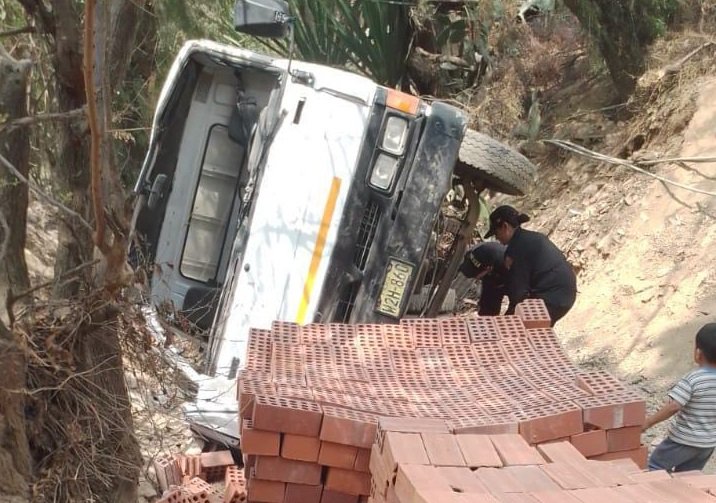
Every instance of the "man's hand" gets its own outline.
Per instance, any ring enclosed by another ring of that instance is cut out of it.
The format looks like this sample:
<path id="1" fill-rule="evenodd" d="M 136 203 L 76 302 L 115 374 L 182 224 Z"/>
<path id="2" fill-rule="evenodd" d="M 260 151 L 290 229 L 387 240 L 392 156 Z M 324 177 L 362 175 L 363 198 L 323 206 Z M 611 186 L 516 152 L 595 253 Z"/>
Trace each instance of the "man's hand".
<path id="1" fill-rule="evenodd" d="M 647 417 L 644 425 L 642 431 L 646 431 L 653 426 L 669 418 L 681 409 L 682 406 L 677 402 L 670 398 L 657 412 Z"/>

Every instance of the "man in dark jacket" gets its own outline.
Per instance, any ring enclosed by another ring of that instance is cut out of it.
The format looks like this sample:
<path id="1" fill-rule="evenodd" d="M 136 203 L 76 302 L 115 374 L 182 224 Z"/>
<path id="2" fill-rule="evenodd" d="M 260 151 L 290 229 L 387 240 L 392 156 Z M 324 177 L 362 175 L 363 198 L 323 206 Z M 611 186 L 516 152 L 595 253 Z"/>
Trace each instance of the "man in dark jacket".
<path id="1" fill-rule="evenodd" d="M 508 270 L 506 290 L 509 298 L 509 306 L 506 314 L 513 314 L 517 305 L 527 298 L 539 298 L 544 301 L 551 318 L 552 326 L 570 310 L 576 299 L 576 277 L 572 268 L 560 250 L 542 233 L 521 229 L 521 224 L 529 221 L 529 217 L 510 206 L 500 206 L 490 214 L 490 228 L 485 237 L 495 236 L 498 241 L 507 247 L 505 254 L 505 266 Z"/>
<path id="2" fill-rule="evenodd" d="M 482 242 L 467 252 L 459 270 L 465 277 L 481 281 L 482 286 L 478 306 L 478 314 L 482 316 L 495 316 L 500 314 L 503 299 L 506 294 L 507 270 L 504 265 L 506 246 L 496 242 Z"/>

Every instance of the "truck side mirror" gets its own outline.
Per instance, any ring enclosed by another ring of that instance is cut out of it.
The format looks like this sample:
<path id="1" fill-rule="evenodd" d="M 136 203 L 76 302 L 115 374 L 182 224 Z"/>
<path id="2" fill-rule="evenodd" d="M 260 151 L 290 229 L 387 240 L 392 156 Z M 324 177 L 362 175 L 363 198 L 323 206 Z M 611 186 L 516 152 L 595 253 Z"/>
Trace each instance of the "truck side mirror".
<path id="1" fill-rule="evenodd" d="M 150 190 L 147 202 L 148 209 L 152 210 L 156 209 L 159 204 L 165 195 L 168 183 L 168 176 L 165 174 L 158 174 L 155 179 Z"/>
<path id="2" fill-rule="evenodd" d="M 234 26 L 237 31 L 260 37 L 280 38 L 286 36 L 288 31 L 289 11 L 288 1 L 282 0 L 237 0 L 235 4 L 234 15 Z"/>

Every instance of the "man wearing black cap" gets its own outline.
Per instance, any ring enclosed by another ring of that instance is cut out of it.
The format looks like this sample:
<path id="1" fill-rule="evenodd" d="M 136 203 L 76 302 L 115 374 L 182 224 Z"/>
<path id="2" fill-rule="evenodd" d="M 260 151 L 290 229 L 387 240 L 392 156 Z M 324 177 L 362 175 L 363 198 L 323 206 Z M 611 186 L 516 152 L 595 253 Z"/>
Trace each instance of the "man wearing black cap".
<path id="1" fill-rule="evenodd" d="M 502 306 L 502 301 L 506 293 L 506 287 L 508 271 L 505 267 L 505 252 L 508 247 L 496 242 L 484 242 L 477 245 L 466 253 L 464 260 L 459 270 L 465 277 L 481 281 L 482 286 L 478 306 L 478 314 L 482 316 L 495 316 L 500 314 Z"/>
<path id="2" fill-rule="evenodd" d="M 576 299 L 576 277 L 572 268 L 560 250 L 542 233 L 521 229 L 521 224 L 529 221 L 529 217 L 510 206 L 500 206 L 491 213 L 489 230 L 485 237 L 494 236 L 502 244 L 507 246 L 505 254 L 505 266 L 508 270 L 506 290 L 509 300 L 509 306 L 506 314 L 514 314 L 516 306 L 526 298 L 539 298 L 544 301 L 551 318 L 552 326 L 570 310 Z"/>

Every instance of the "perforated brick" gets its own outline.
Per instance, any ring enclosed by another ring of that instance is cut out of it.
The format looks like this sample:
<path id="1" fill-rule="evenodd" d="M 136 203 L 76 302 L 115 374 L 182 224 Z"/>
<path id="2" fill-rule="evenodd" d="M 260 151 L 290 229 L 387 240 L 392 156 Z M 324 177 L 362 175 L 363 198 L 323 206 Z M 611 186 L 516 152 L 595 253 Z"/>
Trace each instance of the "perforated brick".
<path id="1" fill-rule="evenodd" d="M 441 338 L 442 346 L 468 346 L 471 342 L 470 335 L 464 318 L 452 317 L 448 318 L 442 318 L 438 319 L 438 324 Z"/>
<path id="2" fill-rule="evenodd" d="M 354 343 L 357 347 L 365 348 L 374 347 L 384 347 L 386 346 L 381 325 L 369 324 L 356 324 L 355 329 L 356 337 Z"/>
<path id="3" fill-rule="evenodd" d="M 408 327 L 401 324 L 386 324 L 382 326 L 383 338 L 386 344 L 389 348 L 404 349 L 413 349 L 415 346 L 414 337 L 411 331 Z"/>
<path id="4" fill-rule="evenodd" d="M 499 340 L 500 336 L 498 332 L 494 317 L 488 317 L 474 316 L 465 317 L 465 321 L 468 331 L 472 343 L 478 343 Z"/>
<path id="5" fill-rule="evenodd" d="M 239 380 L 238 387 L 239 413 L 242 418 L 251 418 L 253 414 L 254 402 L 254 397 L 257 395 L 271 395 L 275 393 L 275 386 L 269 382 L 255 381 L 244 377 Z"/>
<path id="6" fill-rule="evenodd" d="M 284 321 L 273 321 L 271 327 L 271 337 L 273 342 L 289 344 L 295 345 L 300 344 L 300 325 L 296 323 Z"/>
<path id="7" fill-rule="evenodd" d="M 300 386 L 287 384 L 279 384 L 275 386 L 277 394 L 281 397 L 293 398 L 310 401 L 314 399 L 313 394 L 310 388 L 304 386 Z"/>
<path id="8" fill-rule="evenodd" d="M 501 339 L 516 337 L 526 337 L 526 329 L 522 321 L 519 317 L 511 315 L 500 316 L 494 317 L 496 329 Z"/>
<path id="9" fill-rule="evenodd" d="M 505 365 L 509 364 L 507 357 L 500 346 L 496 344 L 484 343 L 478 343 L 476 344 L 472 344 L 472 351 L 481 367 L 485 367 Z"/>
<path id="10" fill-rule="evenodd" d="M 257 372 L 271 373 L 271 358 L 272 346 L 270 336 L 271 332 L 267 330 L 255 329 L 250 329 L 247 347 L 247 354 L 246 369 Z"/>
<path id="11" fill-rule="evenodd" d="M 597 370 L 599 371 L 579 372 L 576 377 L 577 385 L 586 391 L 593 395 L 605 395 L 617 392 L 626 392 L 630 390 L 620 381 L 606 371 Z"/>
<path id="12" fill-rule="evenodd" d="M 317 403 L 281 397 L 258 395 L 255 399 L 253 418 L 254 427 L 261 430 L 274 431 L 310 436 L 317 436 L 321 429 L 322 412 L 321 407 Z"/>
<path id="13" fill-rule="evenodd" d="M 329 343 L 331 338 L 329 333 L 328 325 L 311 323 L 300 327 L 300 343 L 303 345 L 310 345 L 325 344 Z"/>
<path id="14" fill-rule="evenodd" d="M 330 343 L 335 346 L 353 346 L 356 338 L 356 331 L 354 326 L 349 324 L 335 323 L 328 324 L 328 330 L 330 337 Z"/>
<path id="15" fill-rule="evenodd" d="M 544 301 L 541 299 L 529 298 L 531 299 L 526 299 L 516 306 L 515 314 L 521 319 L 525 327 L 529 329 L 533 329 L 540 328 L 547 329 L 551 327 L 551 320 Z"/>
<path id="16" fill-rule="evenodd" d="M 402 319 L 400 325 L 409 330 L 415 347 L 441 347 L 440 327 L 437 320 L 433 319 L 418 318 Z"/>

